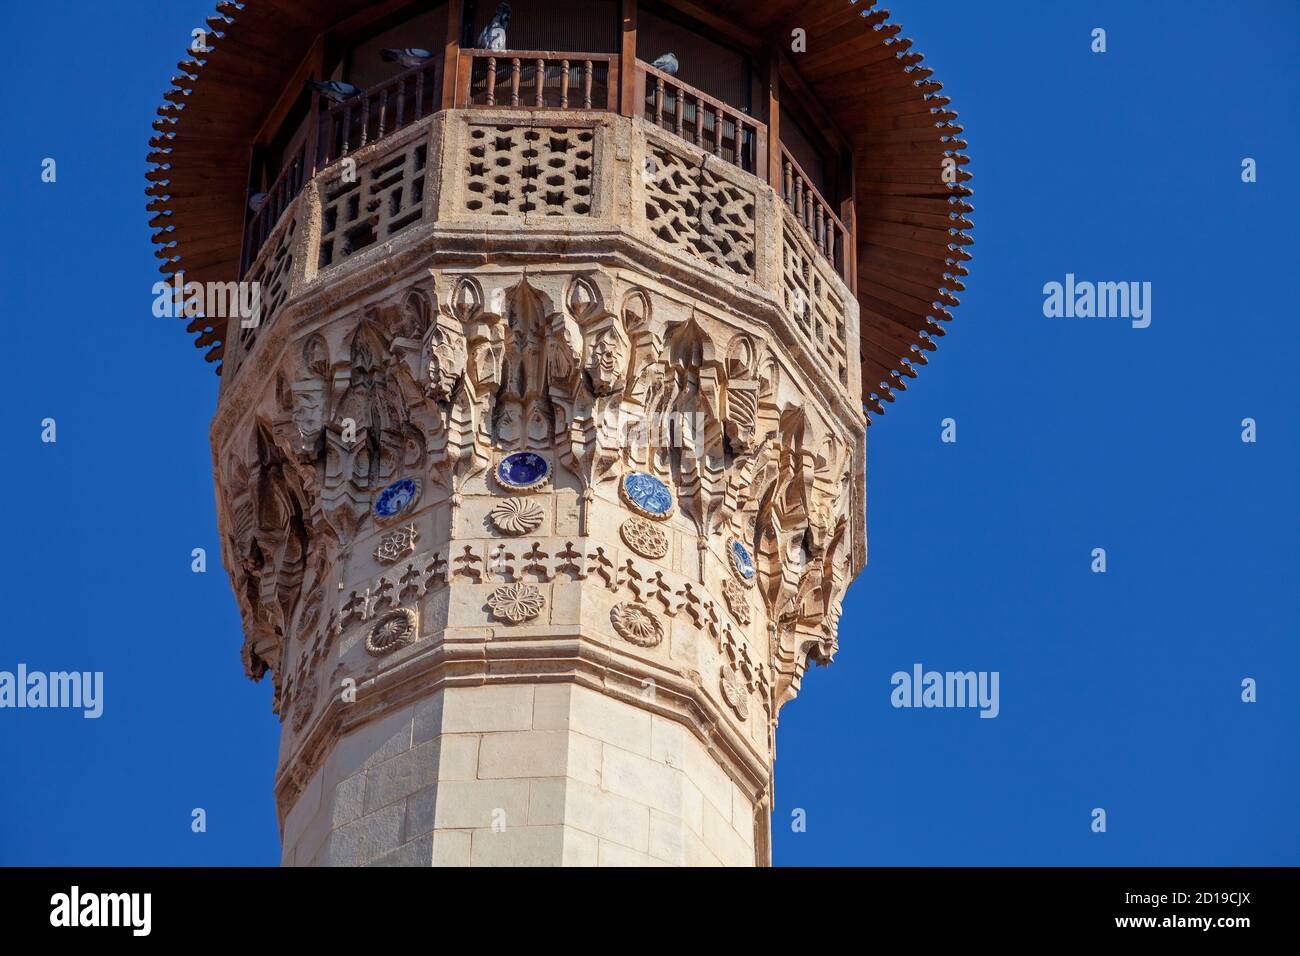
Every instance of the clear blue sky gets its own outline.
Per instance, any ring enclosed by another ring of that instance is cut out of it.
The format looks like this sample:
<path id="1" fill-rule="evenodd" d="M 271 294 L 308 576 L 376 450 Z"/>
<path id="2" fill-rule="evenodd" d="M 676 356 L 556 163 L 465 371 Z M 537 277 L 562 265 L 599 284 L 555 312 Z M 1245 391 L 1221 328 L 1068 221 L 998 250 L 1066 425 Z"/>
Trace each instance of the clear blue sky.
<path id="1" fill-rule="evenodd" d="M 887 4 L 954 98 L 973 156 L 976 245 L 963 303 L 931 364 L 868 433 L 869 565 L 846 600 L 837 663 L 809 674 L 779 727 L 774 855 L 778 864 L 1300 864 L 1300 587 L 1300 447 L 1295 245 L 1300 6 L 1292 2 L 968 3 L 896 0 Z M 4 607 L 0 668 L 104 670 L 108 687 L 102 719 L 52 711 L 0 711 L 0 864 L 273 864 L 279 861 L 272 788 L 278 733 L 269 687 L 243 680 L 237 612 L 219 563 L 207 432 L 217 380 L 176 322 L 150 316 L 156 268 L 146 223 L 143 171 L 152 114 L 210 0 L 137 0 L 112 11 L 83 0 L 16 6 L 6 72 L 22 91 L 0 99 L 5 329 Z M 1001 715 L 981 721 L 973 711 L 892 709 L 890 675 L 920 662 L 928 669 L 1000 671 Z M 1070 272 L 1082 279 L 1151 281 L 1153 324 L 1143 331 L 1116 320 L 1043 318 L 1042 286 Z M 209 574 L 190 573 L 193 547 L 209 550 Z M 191 807 L 208 810 L 208 834 L 190 833 Z M 40 183 L 42 158 L 58 159 L 58 183 Z M 1240 420 L 1258 419 L 1259 442 L 1242 444 Z M 1242 157 L 1258 160 L 1259 182 L 1240 182 Z M 1090 30 L 1107 29 L 1108 53 L 1090 53 Z M 940 420 L 957 419 L 958 443 L 940 443 Z M 58 420 L 58 444 L 39 442 L 44 417 Z M 1094 547 L 1107 549 L 1108 573 L 1089 573 Z M 1240 702 L 1242 678 L 1258 680 L 1258 703 Z M 1092 808 L 1107 809 L 1107 833 L 1090 832 Z M 790 832 L 794 807 L 807 812 L 807 832 Z"/>

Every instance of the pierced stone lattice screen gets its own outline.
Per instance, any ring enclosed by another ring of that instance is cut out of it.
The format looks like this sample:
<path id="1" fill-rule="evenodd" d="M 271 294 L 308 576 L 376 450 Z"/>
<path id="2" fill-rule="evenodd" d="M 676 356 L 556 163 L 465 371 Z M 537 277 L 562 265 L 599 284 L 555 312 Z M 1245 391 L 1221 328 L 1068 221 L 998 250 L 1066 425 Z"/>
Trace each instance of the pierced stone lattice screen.
<path id="1" fill-rule="evenodd" d="M 660 240 L 742 276 L 753 277 L 755 272 L 755 195 L 725 178 L 716 168 L 709 168 L 706 156 L 697 162 L 651 141 L 646 166 L 646 216 L 652 230 Z"/>
<path id="2" fill-rule="evenodd" d="M 297 230 L 297 203 L 283 214 L 279 225 L 260 251 L 258 258 L 246 278 L 247 282 L 258 284 L 260 310 L 258 325 L 243 329 L 240 317 L 231 317 L 232 329 L 238 329 L 239 347 L 235 362 L 236 369 L 253 348 L 259 331 L 270 323 L 288 296 L 293 259 L 294 238 Z"/>
<path id="3" fill-rule="evenodd" d="M 592 210 L 592 186 L 594 171 L 594 130 L 588 128 L 501 126 L 474 125 L 469 128 L 469 158 L 466 170 L 465 208 L 468 212 L 498 216 L 520 215 L 575 216 L 589 215 Z"/>
<path id="4" fill-rule="evenodd" d="M 814 249 L 795 233 L 798 226 L 788 219 L 783 230 L 782 277 L 784 305 L 819 357 L 830 366 L 841 386 L 848 386 L 846 310 L 844 301 L 830 282 Z"/>
<path id="5" fill-rule="evenodd" d="M 355 182 L 328 186 L 324 191 L 319 265 L 322 269 L 342 261 L 379 242 L 383 242 L 422 218 L 428 147 L 424 139 L 409 143 L 397 153 L 388 153 L 358 170 Z"/>

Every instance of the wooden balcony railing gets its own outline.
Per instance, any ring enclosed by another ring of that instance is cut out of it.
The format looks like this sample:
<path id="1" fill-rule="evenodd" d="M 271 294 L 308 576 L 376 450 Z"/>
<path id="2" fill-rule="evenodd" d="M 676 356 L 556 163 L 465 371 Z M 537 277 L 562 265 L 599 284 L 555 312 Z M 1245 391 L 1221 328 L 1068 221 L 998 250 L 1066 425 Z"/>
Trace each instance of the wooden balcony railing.
<path id="1" fill-rule="evenodd" d="M 301 191 L 309 177 L 307 147 L 305 140 L 289 157 L 267 194 L 262 204 L 248 221 L 242 255 L 241 275 L 251 266 L 260 250 L 275 228 L 281 216 Z"/>
<path id="2" fill-rule="evenodd" d="M 317 167 L 323 167 L 370 143 L 381 139 L 441 109 L 443 68 L 441 56 L 436 56 L 427 62 L 407 70 L 347 100 L 333 106 L 320 117 L 319 142 L 317 153 Z"/>
<path id="3" fill-rule="evenodd" d="M 461 50 L 456 106 L 566 110 L 618 110 L 619 55 L 615 54 L 570 53 L 547 51 L 505 51 Z"/>
<path id="4" fill-rule="evenodd" d="M 834 267 L 836 271 L 850 288 L 854 288 L 850 244 L 852 240 L 850 231 L 817 189 L 783 144 L 780 151 L 782 164 L 779 193 L 817 249 Z"/>
<path id="5" fill-rule="evenodd" d="M 767 179 L 767 126 L 745 113 L 686 84 L 648 64 L 637 61 L 636 96 L 644 118 L 745 171 Z"/>
<path id="6" fill-rule="evenodd" d="M 265 201 L 249 221 L 244 244 L 244 271 L 248 270 L 285 211 L 315 172 L 446 107 L 619 111 L 621 55 L 538 51 L 460 50 L 456 64 L 454 89 L 443 92 L 443 56 L 431 59 L 322 112 L 313 113 L 314 126 L 280 172 Z M 851 290 L 855 288 L 853 239 L 850 229 L 816 188 L 784 145 L 780 145 L 781 169 L 769 169 L 768 126 L 747 114 L 641 61 L 636 61 L 631 102 L 621 104 L 624 115 L 638 115 L 681 139 L 773 185 L 819 253 L 831 264 Z M 845 214 L 852 224 L 851 205 Z"/>

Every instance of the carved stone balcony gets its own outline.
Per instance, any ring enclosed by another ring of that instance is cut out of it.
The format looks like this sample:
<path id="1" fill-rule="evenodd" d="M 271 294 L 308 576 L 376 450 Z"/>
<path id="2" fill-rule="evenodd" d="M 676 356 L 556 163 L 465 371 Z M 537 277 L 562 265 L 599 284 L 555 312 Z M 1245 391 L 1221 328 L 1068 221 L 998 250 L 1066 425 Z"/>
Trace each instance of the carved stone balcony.
<path id="1" fill-rule="evenodd" d="M 430 251 L 443 260 L 550 261 L 557 255 L 636 264 L 770 327 L 815 380 L 852 407 L 859 392 L 857 303 L 833 264 L 832 223 L 811 192 L 793 202 L 798 185 L 792 175 L 784 198 L 762 179 L 648 121 L 599 110 L 530 110 L 500 107 L 437 112 L 352 151 L 316 174 L 268 232 L 246 276 L 262 284 L 261 326 L 243 331 L 227 350 L 224 387 L 229 389 L 267 331 L 327 284 L 331 295 L 353 265 Z"/>

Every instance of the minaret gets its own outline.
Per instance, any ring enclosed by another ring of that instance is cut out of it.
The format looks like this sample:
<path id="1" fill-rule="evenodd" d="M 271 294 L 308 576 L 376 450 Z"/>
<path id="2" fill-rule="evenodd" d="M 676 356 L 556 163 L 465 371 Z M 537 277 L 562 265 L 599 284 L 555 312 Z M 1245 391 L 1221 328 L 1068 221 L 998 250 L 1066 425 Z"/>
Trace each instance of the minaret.
<path id="1" fill-rule="evenodd" d="M 871 5 L 815 0 L 812 11 L 761 0 L 637 5 L 636 0 L 518 0 L 512 8 L 420 2 L 252 0 L 221 4 L 160 109 L 149 190 L 164 271 L 179 289 L 207 289 L 205 314 L 186 313 L 222 380 L 211 439 L 224 561 L 243 617 L 246 674 L 271 680 L 282 731 L 276 789 L 285 865 L 767 865 L 776 719 L 809 665 L 835 655 L 842 596 L 866 561 L 864 471 L 867 422 L 931 350 L 964 271 L 964 146 L 934 82 Z M 212 287 L 240 279 L 256 292 L 257 314 L 214 315 Z M 491 24 L 505 34 L 497 50 L 476 46 Z M 670 48 L 679 64 L 650 64 Z"/>

